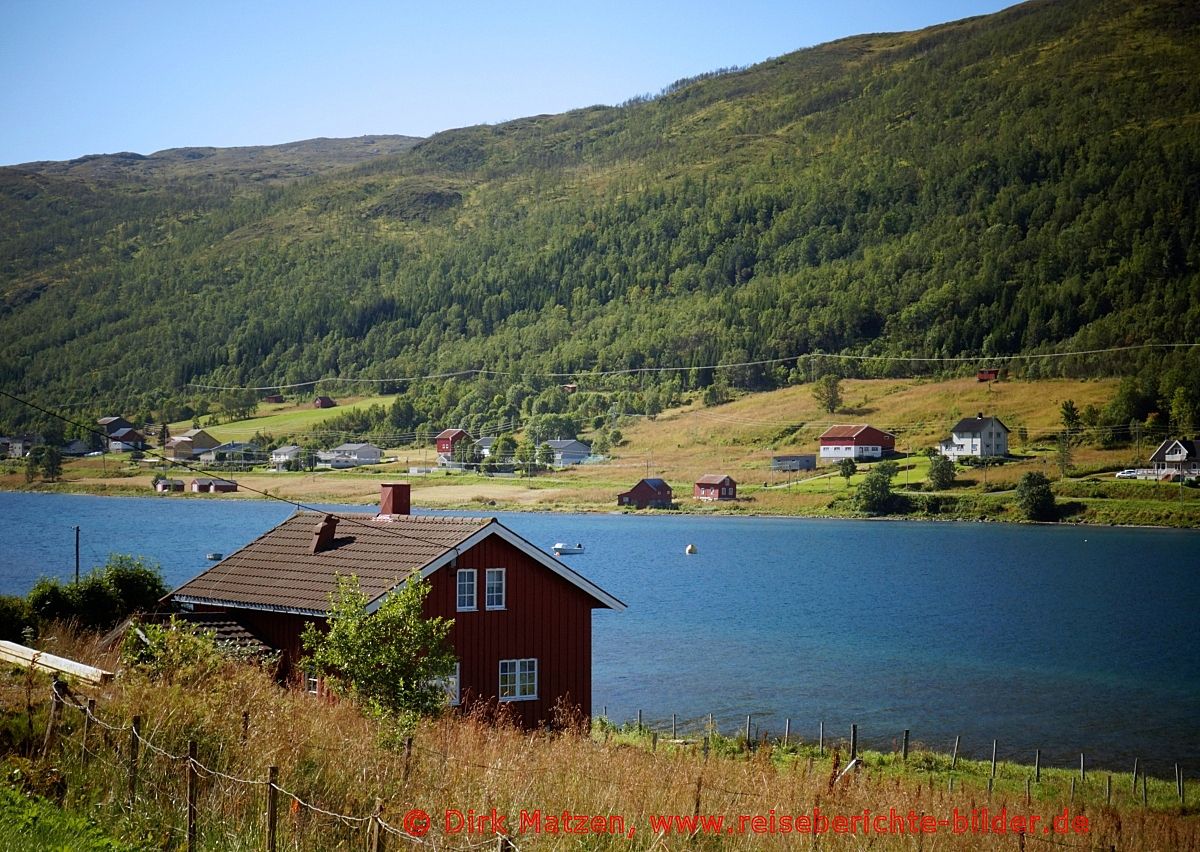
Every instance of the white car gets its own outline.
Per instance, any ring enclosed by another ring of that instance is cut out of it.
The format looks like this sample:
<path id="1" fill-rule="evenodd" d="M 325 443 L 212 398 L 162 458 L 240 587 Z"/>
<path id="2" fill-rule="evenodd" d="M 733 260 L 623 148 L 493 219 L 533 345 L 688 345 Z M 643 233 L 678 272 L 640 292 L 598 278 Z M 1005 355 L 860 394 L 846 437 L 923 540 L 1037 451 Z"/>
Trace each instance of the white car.
<path id="1" fill-rule="evenodd" d="M 1137 479 L 1137 471 L 1133 469 L 1127 469 L 1118 472 L 1115 474 L 1115 478 L 1120 479 Z"/>

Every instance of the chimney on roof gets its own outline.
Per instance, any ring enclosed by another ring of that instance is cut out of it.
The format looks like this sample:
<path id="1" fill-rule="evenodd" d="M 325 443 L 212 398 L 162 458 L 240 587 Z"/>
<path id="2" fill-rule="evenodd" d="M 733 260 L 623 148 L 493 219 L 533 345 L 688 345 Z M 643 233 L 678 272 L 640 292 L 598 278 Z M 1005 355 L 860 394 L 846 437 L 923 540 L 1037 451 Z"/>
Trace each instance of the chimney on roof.
<path id="1" fill-rule="evenodd" d="M 981 420 L 984 419 L 984 415 L 982 411 L 978 412 L 977 413 L 977 419 Z"/>
<path id="2" fill-rule="evenodd" d="M 338 519 L 332 515 L 326 515 L 314 528 L 314 534 L 311 551 L 314 555 L 330 548 L 333 542 Z"/>
<path id="3" fill-rule="evenodd" d="M 411 515 L 410 483 L 381 483 L 381 498 L 380 515 Z"/>

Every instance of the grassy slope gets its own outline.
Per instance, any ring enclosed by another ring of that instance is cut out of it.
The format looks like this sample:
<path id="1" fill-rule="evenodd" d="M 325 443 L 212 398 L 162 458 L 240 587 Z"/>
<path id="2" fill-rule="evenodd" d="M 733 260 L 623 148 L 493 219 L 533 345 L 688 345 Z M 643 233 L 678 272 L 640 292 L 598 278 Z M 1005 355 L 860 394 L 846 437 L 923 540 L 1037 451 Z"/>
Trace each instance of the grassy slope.
<path id="1" fill-rule="evenodd" d="M 820 410 L 807 385 L 751 395 L 711 409 L 692 404 L 653 418 L 637 418 L 621 424 L 625 440 L 609 461 L 527 479 L 442 474 L 409 477 L 408 467 L 428 464 L 434 455 L 429 448 L 401 447 L 386 450 L 398 461 L 362 470 L 287 474 L 261 471 L 235 475 L 243 486 L 290 499 L 373 504 L 378 498 L 378 483 L 387 477 L 412 479 L 415 505 L 442 508 L 494 506 L 523 509 L 612 510 L 617 494 L 648 473 L 668 479 L 685 511 L 809 515 L 853 515 L 845 499 L 865 475 L 866 468 L 848 482 L 826 469 L 799 477 L 769 471 L 771 455 L 815 452 L 819 433 L 832 422 L 869 422 L 897 433 L 899 450 L 918 453 L 944 436 L 953 422 L 978 411 L 997 415 L 1014 430 L 1010 446 L 1021 459 L 986 472 L 964 468 L 950 494 L 957 502 L 944 510 L 948 517 L 1022 520 L 1013 508 L 1011 489 L 1024 471 L 1041 471 L 1058 478 L 1050 437 L 1058 430 L 1060 402 L 1072 398 L 1080 409 L 1090 404 L 1101 406 L 1113 395 L 1116 380 L 977 383 L 973 378 L 938 382 L 910 380 L 848 380 L 843 383 L 845 408 L 832 416 Z M 1085 522 L 1200 526 L 1200 492 L 1147 482 L 1115 482 L 1103 473 L 1136 463 L 1134 448 L 1103 450 L 1081 446 L 1074 451 L 1074 478 L 1054 484 L 1060 501 L 1071 505 L 1071 519 Z M 210 428 L 217 437 L 246 439 L 257 430 L 277 435 L 318 431 L 322 420 L 344 410 L 388 401 L 387 396 L 350 400 L 333 411 L 267 404 L 259 417 Z M 130 468 L 124 458 L 111 457 L 70 462 L 61 489 L 107 493 L 146 494 L 153 472 Z M 690 499 L 691 483 L 702 474 L 726 472 L 739 481 L 740 500 L 734 504 L 700 504 Z M 896 485 L 923 483 L 929 463 L 919 454 L 903 463 Z M 24 488 L 23 467 L 13 462 L 0 475 L 0 487 Z M 1029 432 L 1029 446 L 1021 446 L 1015 433 L 1020 426 Z M 188 477 L 190 472 L 177 468 L 174 475 Z M 191 424 L 172 424 L 175 433 Z M 200 499 L 231 499 L 225 495 Z"/>
<path id="2" fill-rule="evenodd" d="M 291 435 L 302 438 L 326 419 L 350 411 L 364 409 L 376 404 L 389 403 L 393 397 L 372 396 L 360 398 L 339 398 L 337 407 L 330 409 L 314 409 L 311 402 L 274 404 L 262 403 L 254 417 L 244 420 L 203 427 L 209 434 L 221 441 L 246 441 L 257 432 L 276 436 Z M 192 428 L 192 421 L 178 421 L 168 425 L 171 435 L 178 435 Z"/>
<path id="3" fill-rule="evenodd" d="M 811 741 L 747 750 L 735 739 L 717 736 L 710 757 L 701 755 L 697 720 L 689 723 L 685 742 L 652 741 L 648 731 L 597 723 L 590 738 L 525 732 L 451 717 L 417 726 L 410 760 L 378 746 L 380 727 L 362 717 L 351 702 L 321 703 L 298 691 L 282 691 L 258 671 L 232 665 L 210 675 L 178 666 L 174 683 L 150 682 L 129 671 L 98 695 L 98 716 L 119 727 L 137 712 L 154 746 L 175 755 L 185 752 L 187 739 L 197 739 L 200 764 L 238 778 L 263 780 L 268 765 L 279 766 L 279 784 L 305 801 L 334 812 L 362 818 L 381 800 L 383 820 L 397 827 L 410 807 L 440 816 L 447 807 L 488 813 L 493 806 L 514 821 L 521 808 L 540 808 L 546 813 L 620 814 L 635 828 L 635 836 L 579 838 L 587 849 L 682 848 L 656 838 L 647 825 L 650 814 L 810 813 L 815 804 L 827 813 L 887 812 L 887 808 L 942 814 L 986 806 L 1051 817 L 1067 807 L 1090 818 L 1090 834 L 1067 840 L 1131 851 L 1194 847 L 1200 836 L 1195 807 L 1180 808 L 1171 779 L 1149 778 L 1147 810 L 1131 791 L 1128 774 L 1114 774 L 1112 805 L 1105 805 L 1105 772 L 1094 771 L 1072 792 L 1072 769 L 1043 767 L 1042 783 L 1031 784 L 1031 802 L 1025 805 L 1024 788 L 1033 768 L 1001 757 L 993 792 L 988 794 L 989 763 L 961 758 L 951 771 L 949 756 L 915 747 L 904 764 L 893 749 L 863 752 L 863 768 L 835 782 L 838 763 L 845 764 L 845 742 L 831 743 L 822 756 Z M 80 729 L 77 710 L 67 709 L 55 762 L 68 780 L 67 807 L 90 816 L 113 836 L 169 842 L 182 829 L 182 781 L 178 763 L 146 748 L 139 771 L 139 807 L 131 813 L 125 806 L 124 765 L 116 759 L 120 736 L 107 743 L 94 731 L 90 744 L 97 756 L 86 770 L 79 762 Z M 200 848 L 250 848 L 262 838 L 262 796 L 256 787 L 205 778 L 200 786 Z M 363 833 L 317 816 L 280 795 L 279 847 L 361 848 Z M 696 847 L 755 850 L 797 847 L 796 837 L 747 834 L 698 839 Z M 93 640 L 58 631 L 55 652 L 114 669 L 113 651 L 98 651 Z M 1013 850 L 1019 845 L 1011 835 L 938 835 L 936 849 Z M 0 711 L 17 721 L 24 719 L 24 677 L 5 672 L 0 675 Z M 524 834 L 514 838 L 522 851 L 565 848 L 563 836 Z M 445 835 L 437 818 L 429 843 L 464 849 L 488 838 Z M 862 849 L 863 837 L 828 835 L 819 845 L 825 849 Z M 875 836 L 871 848 L 914 848 L 910 837 Z M 243 731 L 242 711 L 250 712 L 249 730 Z"/>

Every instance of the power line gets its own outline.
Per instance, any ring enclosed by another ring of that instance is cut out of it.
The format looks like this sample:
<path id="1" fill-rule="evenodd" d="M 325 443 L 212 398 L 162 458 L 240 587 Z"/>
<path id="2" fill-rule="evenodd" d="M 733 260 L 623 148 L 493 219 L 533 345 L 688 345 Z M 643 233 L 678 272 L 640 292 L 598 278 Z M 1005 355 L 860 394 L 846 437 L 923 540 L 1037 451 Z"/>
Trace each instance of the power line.
<path id="1" fill-rule="evenodd" d="M 280 390 L 314 386 L 324 383 L 402 383 L 469 376 L 510 376 L 540 378 L 584 378 L 671 372 L 689 372 L 693 370 L 721 370 L 799 362 L 807 358 L 852 361 L 869 361 L 933 363 L 997 362 L 1002 361 L 1047 359 L 1151 349 L 1190 348 L 1200 346 L 1200 342 L 1187 343 L 1151 343 L 1094 349 L 1062 352 L 997 355 L 955 356 L 902 356 L 824 353 L 814 352 L 776 358 L 730 363 L 722 363 L 698 366 L 663 366 L 565 372 L 537 372 L 510 370 L 506 371 L 478 368 L 416 376 L 389 378 L 347 378 L 331 376 L 309 381 L 261 386 L 222 386 L 186 382 L 185 387 L 203 390 L 234 390 L 253 391 Z"/>

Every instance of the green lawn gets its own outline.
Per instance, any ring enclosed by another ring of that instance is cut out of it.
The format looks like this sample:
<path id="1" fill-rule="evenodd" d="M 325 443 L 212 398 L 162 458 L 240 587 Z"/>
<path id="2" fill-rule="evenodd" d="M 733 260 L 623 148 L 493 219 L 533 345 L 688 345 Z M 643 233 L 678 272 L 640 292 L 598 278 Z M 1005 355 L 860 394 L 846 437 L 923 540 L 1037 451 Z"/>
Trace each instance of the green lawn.
<path id="1" fill-rule="evenodd" d="M 298 408 L 293 404 L 262 404 L 259 408 L 260 413 L 254 417 L 213 426 L 204 426 L 204 430 L 220 441 L 246 440 L 257 432 L 266 433 L 276 436 L 292 435 L 310 430 L 326 420 L 348 411 L 364 409 L 376 404 L 389 405 L 394 397 L 388 396 L 373 396 L 339 403 L 337 407 L 330 409 L 317 409 L 310 406 Z M 178 435 L 192 428 L 190 420 L 169 424 L 170 434 Z"/>

